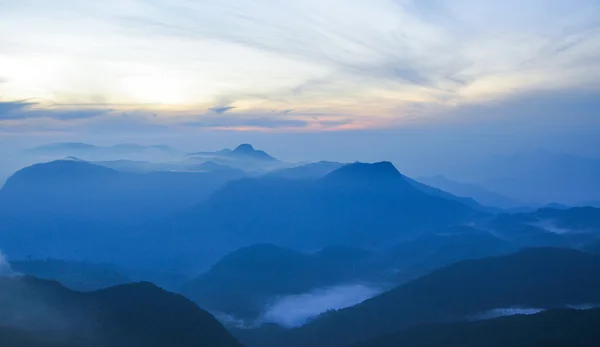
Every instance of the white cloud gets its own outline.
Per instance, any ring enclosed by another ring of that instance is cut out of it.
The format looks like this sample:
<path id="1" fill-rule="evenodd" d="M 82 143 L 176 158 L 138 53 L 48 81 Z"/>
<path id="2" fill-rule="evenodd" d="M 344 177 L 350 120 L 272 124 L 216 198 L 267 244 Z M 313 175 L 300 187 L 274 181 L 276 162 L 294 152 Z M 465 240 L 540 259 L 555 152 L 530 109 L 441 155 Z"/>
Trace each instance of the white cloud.
<path id="1" fill-rule="evenodd" d="M 350 285 L 340 285 L 326 288 L 318 289 L 303 294 L 286 296 L 278 299 L 266 309 L 261 319 L 262 322 L 266 322 L 277 323 L 286 327 L 297 327 L 303 325 L 311 319 L 326 311 L 334 309 L 339 309 L 355 305 L 380 293 L 382 290 L 381 288 L 360 284 L 354 284 Z"/>
<path id="2" fill-rule="evenodd" d="M 428 116 L 431 109 L 448 108 L 459 105 L 503 100 L 515 94 L 542 90 L 598 89 L 597 81 L 600 77 L 600 4 L 595 0 L 505 1 L 326 0 L 289 1 L 285 0 L 176 0 L 86 1 L 0 0 L 0 88 L 4 102 L 36 97 L 59 103 L 97 103 L 151 105 L 177 110 L 204 109 L 223 104 L 244 112 L 269 109 L 293 109 L 298 113 L 347 113 L 356 117 L 370 117 L 373 122 L 362 122 L 361 127 L 397 125 L 409 119 Z"/>

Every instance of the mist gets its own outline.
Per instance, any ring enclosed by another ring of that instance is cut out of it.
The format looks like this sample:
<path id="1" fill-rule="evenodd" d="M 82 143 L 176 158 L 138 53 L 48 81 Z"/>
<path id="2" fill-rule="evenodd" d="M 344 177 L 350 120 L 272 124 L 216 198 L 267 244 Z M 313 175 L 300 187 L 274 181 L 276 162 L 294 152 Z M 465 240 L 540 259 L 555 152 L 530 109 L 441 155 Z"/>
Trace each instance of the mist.
<path id="1" fill-rule="evenodd" d="M 544 311 L 544 309 L 538 308 L 523 308 L 516 307 L 512 308 L 503 308 L 493 309 L 477 315 L 472 318 L 475 320 L 484 320 L 491 319 L 508 316 L 519 315 L 531 315 L 539 313 Z"/>
<path id="2" fill-rule="evenodd" d="M 18 275 L 11 267 L 6 257 L 2 251 L 1 249 L 0 252 L 0 277 L 11 277 L 17 275 Z"/>
<path id="3" fill-rule="evenodd" d="M 381 287 L 363 284 L 346 284 L 325 288 L 319 288 L 303 294 L 285 296 L 277 299 L 270 305 L 267 308 L 261 319 L 264 323 L 275 323 L 289 328 L 298 327 L 303 325 L 320 314 L 330 310 L 335 310 L 353 306 L 370 298 L 384 291 Z"/>

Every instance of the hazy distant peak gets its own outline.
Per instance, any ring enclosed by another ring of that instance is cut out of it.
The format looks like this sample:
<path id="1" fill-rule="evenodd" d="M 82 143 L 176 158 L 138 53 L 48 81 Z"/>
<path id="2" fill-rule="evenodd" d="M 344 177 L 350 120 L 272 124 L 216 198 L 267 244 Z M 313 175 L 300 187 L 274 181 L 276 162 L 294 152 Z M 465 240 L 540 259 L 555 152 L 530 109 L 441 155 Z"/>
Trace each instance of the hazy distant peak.
<path id="1" fill-rule="evenodd" d="M 258 243 L 241 248 L 230 253 L 221 259 L 221 261 L 214 266 L 218 267 L 229 266 L 235 264 L 244 264 L 248 263 L 256 265 L 259 263 L 268 264 L 285 259 L 303 257 L 304 255 L 295 251 L 269 243 Z"/>
<path id="2" fill-rule="evenodd" d="M 65 161 L 82 162 L 86 162 L 86 161 L 80 158 L 73 156 L 68 156 L 66 157 L 58 160 L 61 161 Z"/>
<path id="3" fill-rule="evenodd" d="M 265 152 L 261 150 L 257 150 L 250 144 L 241 144 L 231 152 L 231 155 L 236 156 L 240 156 L 249 158 L 253 159 L 266 160 L 277 160 Z"/>
<path id="4" fill-rule="evenodd" d="M 6 182 L 4 189 L 23 188 L 27 187 L 32 188 L 38 185 L 45 185 L 51 181 L 55 183 L 71 184 L 77 181 L 84 181 L 104 177 L 111 177 L 119 172 L 100 165 L 93 164 L 87 161 L 70 159 L 64 160 L 64 159 L 44 163 L 40 163 L 29 166 L 22 169 L 13 174 Z"/>
<path id="5" fill-rule="evenodd" d="M 234 151 L 234 152 L 241 153 L 250 153 L 255 151 L 254 147 L 250 144 L 240 144 Z"/>
<path id="6" fill-rule="evenodd" d="M 66 142 L 62 143 L 55 143 L 44 145 L 31 149 L 32 150 L 87 150 L 91 150 L 96 149 L 96 146 L 89 144 L 85 143 L 73 142 Z"/>

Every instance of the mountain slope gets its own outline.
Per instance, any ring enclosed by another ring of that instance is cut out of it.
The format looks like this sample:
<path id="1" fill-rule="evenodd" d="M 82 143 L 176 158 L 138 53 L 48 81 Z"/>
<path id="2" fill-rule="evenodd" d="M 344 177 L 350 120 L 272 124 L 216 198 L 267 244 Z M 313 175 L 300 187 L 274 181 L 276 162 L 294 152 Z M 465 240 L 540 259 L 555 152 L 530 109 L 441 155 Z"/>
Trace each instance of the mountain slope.
<path id="1" fill-rule="evenodd" d="M 461 262 L 435 271 L 430 274 L 368 300 L 356 306 L 323 315 L 305 326 L 288 333 L 284 343 L 295 346 L 339 346 L 367 340 L 399 331 L 407 327 L 430 323 L 461 320 L 489 310 L 514 307 L 558 308 L 570 305 L 600 303 L 600 257 L 565 249 L 532 249 L 509 255 Z"/>
<path id="2" fill-rule="evenodd" d="M 553 310 L 533 315 L 523 315 L 504 317 L 490 320 L 439 325 L 429 325 L 412 328 L 362 344 L 355 345 L 351 347 L 447 347 L 452 346 L 459 347 L 503 347 L 507 346 L 516 347 L 581 347 L 594 346 L 600 339 L 600 309 L 584 310 Z"/>
<path id="3" fill-rule="evenodd" d="M 422 231 L 467 220 L 477 213 L 460 203 L 428 195 L 416 189 L 389 163 L 363 164 L 358 163 L 345 166 L 318 180 L 291 180 L 275 178 L 248 179 L 232 182 L 216 193 L 205 203 L 156 227 L 160 239 L 160 229 L 182 238 L 192 237 L 197 244 L 209 241 L 215 246 L 239 247 L 254 243 L 267 242 L 293 248 L 315 249 L 333 244 L 358 247 L 376 247 L 399 241 Z"/>
<path id="4" fill-rule="evenodd" d="M 83 258 L 77 252 L 85 253 L 88 260 L 91 252 L 102 252 L 101 245 L 105 243 L 121 244 L 117 239 L 140 231 L 132 227 L 153 220 L 160 219 L 191 207 L 204 200 L 212 193 L 227 182 L 242 177 L 236 172 L 155 172 L 142 174 L 121 172 L 80 160 L 60 160 L 27 167 L 13 174 L 0 191 L 0 240 L 5 251 L 17 258 L 24 258 L 31 254 L 42 257 Z"/>
<path id="5" fill-rule="evenodd" d="M 85 293 L 68 290 L 57 283 L 28 277 L 15 277 L 11 278 L 0 278 L 0 298 L 3 309 L 0 313 L 0 325 L 22 326 L 32 331 L 49 331 L 61 341 L 75 342 L 79 345 L 88 346 L 165 346 L 169 345 L 184 346 L 212 346 L 235 347 L 240 346 L 211 315 L 183 297 L 165 291 L 149 283 L 137 283 L 108 288 L 100 291 Z"/>
<path id="6" fill-rule="evenodd" d="M 433 176 L 431 177 L 422 177 L 417 179 L 419 181 L 433 187 L 441 189 L 455 195 L 471 197 L 479 203 L 487 206 L 491 206 L 499 208 L 512 208 L 523 205 L 514 199 L 499 194 L 473 184 L 463 183 L 452 181 L 443 176 Z"/>
<path id="7" fill-rule="evenodd" d="M 190 206 L 204 199 L 213 191 L 228 181 L 240 177 L 238 173 L 230 174 L 191 173 L 181 172 L 154 172 L 145 174 L 125 173 L 80 160 L 59 160 L 53 162 L 38 164 L 20 170 L 10 177 L 0 192 L 0 204 L 4 201 L 5 208 L 9 208 L 14 213 L 22 209 L 24 213 L 45 212 L 65 212 L 72 211 L 76 214 L 89 216 L 96 215 L 103 219 L 116 217 L 117 213 L 126 218 L 156 218 L 158 214 L 167 215 L 179 209 Z"/>
<path id="8" fill-rule="evenodd" d="M 318 179 L 323 177 L 337 169 L 345 165 L 341 163 L 321 161 L 322 162 L 311 163 L 294 167 L 281 169 L 272 171 L 267 174 L 267 176 L 274 177 L 286 178 L 291 179 Z"/>
<path id="9" fill-rule="evenodd" d="M 55 259 L 47 259 L 45 260 L 34 260 L 12 261 L 10 264 L 12 269 L 18 273 L 43 279 L 58 281 L 66 287 L 74 290 L 83 291 L 90 291 L 112 286 L 132 282 L 128 277 L 119 272 L 116 266 L 105 264 L 99 264 L 88 262 L 81 262 L 67 261 Z"/>
<path id="10" fill-rule="evenodd" d="M 63 341 L 54 341 L 57 339 L 51 334 L 37 333 L 29 331 L 7 327 L 0 327 L 0 346 L 5 347 L 84 347 L 82 346 L 78 346 L 72 343 Z"/>
<path id="11" fill-rule="evenodd" d="M 369 269 L 366 263 L 373 256 L 370 252 L 339 247 L 324 249 L 315 254 L 305 254 L 268 244 L 257 244 L 234 251 L 220 260 L 207 272 L 186 283 L 180 292 L 192 299 L 204 308 L 228 314 L 243 319 L 255 319 L 264 309 L 267 303 L 278 296 L 302 293 L 325 286 L 348 282 L 357 281 L 366 277 Z"/>

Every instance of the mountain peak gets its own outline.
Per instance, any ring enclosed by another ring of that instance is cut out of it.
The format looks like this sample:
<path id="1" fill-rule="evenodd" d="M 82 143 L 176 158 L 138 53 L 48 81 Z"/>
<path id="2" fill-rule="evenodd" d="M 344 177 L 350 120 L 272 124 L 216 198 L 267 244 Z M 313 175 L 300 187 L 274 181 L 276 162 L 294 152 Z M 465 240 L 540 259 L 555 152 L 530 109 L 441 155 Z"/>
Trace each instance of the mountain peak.
<path id="1" fill-rule="evenodd" d="M 395 167 L 391 162 L 383 161 L 382 162 L 368 163 L 357 162 L 343 166 L 326 176 L 326 178 L 345 179 L 362 179 L 373 180 L 392 179 L 403 178 L 403 176 Z"/>
<path id="2" fill-rule="evenodd" d="M 365 189 L 374 189 L 378 191 L 393 192 L 398 192 L 398 189 L 405 191 L 416 190 L 411 186 L 403 175 L 396 169 L 392 163 L 385 161 L 373 163 L 364 163 L 358 162 L 346 165 L 332 172 L 322 179 L 330 185 L 347 188 L 351 187 Z"/>
<path id="3" fill-rule="evenodd" d="M 255 151 L 254 147 L 250 144 L 240 144 L 234 151 L 234 152 L 239 153 L 250 153 Z"/>
<path id="4" fill-rule="evenodd" d="M 231 155 L 239 157 L 262 160 L 267 160 L 272 161 L 277 160 L 265 152 L 261 150 L 257 150 L 250 144 L 241 144 L 231 152 Z"/>

